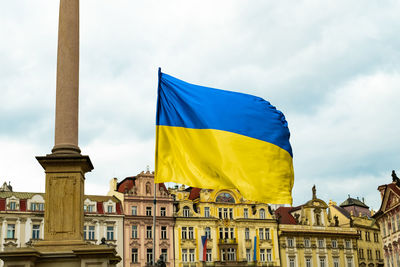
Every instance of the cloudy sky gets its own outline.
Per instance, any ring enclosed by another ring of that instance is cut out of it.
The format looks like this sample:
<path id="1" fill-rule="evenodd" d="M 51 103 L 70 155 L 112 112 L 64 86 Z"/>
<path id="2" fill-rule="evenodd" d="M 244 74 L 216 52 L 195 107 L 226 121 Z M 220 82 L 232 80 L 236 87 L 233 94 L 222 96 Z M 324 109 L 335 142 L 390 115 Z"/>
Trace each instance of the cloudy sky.
<path id="1" fill-rule="evenodd" d="M 302 204 L 311 198 L 311 188 L 315 183 L 318 196 L 326 201 L 332 200 L 341 203 L 349 196 L 364 198 L 369 206 L 378 210 L 381 201 L 376 186 L 391 182 L 391 170 L 400 170 L 400 19 L 400 1 L 394 1 L 310 1 L 220 0 L 186 1 L 81 0 L 80 130 L 79 143 L 82 153 L 90 156 L 95 168 L 86 178 L 86 194 L 107 194 L 109 179 L 116 176 L 120 180 L 146 169 L 147 164 L 154 170 L 155 111 L 157 78 L 157 68 L 162 67 L 163 72 L 192 83 L 257 95 L 268 100 L 285 114 L 291 131 L 295 170 L 294 205 Z M 34 157 L 50 153 L 53 148 L 58 14 L 59 1 L 37 0 L 0 1 L 0 181 L 10 181 L 15 191 L 44 191 L 45 183 L 43 170 Z"/>

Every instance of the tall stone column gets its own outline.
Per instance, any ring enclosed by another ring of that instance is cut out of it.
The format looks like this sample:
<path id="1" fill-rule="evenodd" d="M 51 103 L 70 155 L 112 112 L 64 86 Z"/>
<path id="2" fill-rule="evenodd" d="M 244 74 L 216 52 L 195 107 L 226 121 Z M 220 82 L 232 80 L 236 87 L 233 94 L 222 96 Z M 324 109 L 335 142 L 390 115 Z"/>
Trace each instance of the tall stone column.
<path id="1" fill-rule="evenodd" d="M 60 3 L 58 41 L 57 68 L 56 97 L 55 141 L 55 144 L 52 150 L 53 154 L 78 154 L 81 152 L 78 146 L 78 121 L 79 99 L 79 0 L 61 0 Z"/>

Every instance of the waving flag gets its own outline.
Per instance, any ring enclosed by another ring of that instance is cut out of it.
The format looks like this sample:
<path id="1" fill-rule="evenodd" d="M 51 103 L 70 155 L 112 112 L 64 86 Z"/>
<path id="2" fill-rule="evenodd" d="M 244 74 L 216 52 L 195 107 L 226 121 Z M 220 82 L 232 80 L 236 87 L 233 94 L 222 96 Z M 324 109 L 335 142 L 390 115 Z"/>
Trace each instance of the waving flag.
<path id="1" fill-rule="evenodd" d="M 194 187 L 212 189 L 238 189 L 246 199 L 267 203 L 283 204 L 292 202 L 291 192 L 294 179 L 291 146 L 289 142 L 290 133 L 284 115 L 268 102 L 261 98 L 246 94 L 216 89 L 190 84 L 163 73 L 159 70 L 158 98 L 157 105 L 156 134 L 155 182 L 175 182 Z"/>

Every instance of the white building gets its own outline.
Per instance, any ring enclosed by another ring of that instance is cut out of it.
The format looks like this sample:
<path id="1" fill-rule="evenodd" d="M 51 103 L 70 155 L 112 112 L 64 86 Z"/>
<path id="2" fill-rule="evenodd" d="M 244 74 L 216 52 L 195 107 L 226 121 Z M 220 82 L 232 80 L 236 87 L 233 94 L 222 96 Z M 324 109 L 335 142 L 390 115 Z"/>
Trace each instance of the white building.
<path id="1" fill-rule="evenodd" d="M 19 192 L 12 192 L 11 187 L 6 185 L 0 188 L 0 247 L 1 251 L 14 247 L 23 247 L 30 246 L 32 241 L 43 239 L 44 227 L 44 211 L 45 207 L 44 198 L 44 193 Z M 106 239 L 106 243 L 115 247 L 119 256 L 123 258 L 123 215 L 121 202 L 116 198 L 112 196 L 85 195 L 84 206 L 85 213 L 84 234 L 84 239 L 89 243 L 96 244 L 100 244 L 103 237 Z M 122 267 L 124 262 L 122 260 L 117 266 Z M 0 266 L 3 266 L 2 260 Z"/>

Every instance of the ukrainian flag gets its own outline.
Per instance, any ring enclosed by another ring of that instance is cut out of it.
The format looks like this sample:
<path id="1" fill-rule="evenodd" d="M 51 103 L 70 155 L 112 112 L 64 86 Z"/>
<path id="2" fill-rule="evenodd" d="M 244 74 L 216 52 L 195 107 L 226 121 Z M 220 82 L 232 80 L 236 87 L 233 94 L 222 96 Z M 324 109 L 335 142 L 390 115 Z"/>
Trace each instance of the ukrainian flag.
<path id="1" fill-rule="evenodd" d="M 291 192 L 294 180 L 292 150 L 289 141 L 290 134 L 284 115 L 268 102 L 261 98 L 246 94 L 216 89 L 190 84 L 163 73 L 159 69 L 159 76 L 156 127 L 155 183 L 174 182 L 194 187 L 213 189 L 238 189 L 245 199 L 274 204 L 292 203 Z"/>

